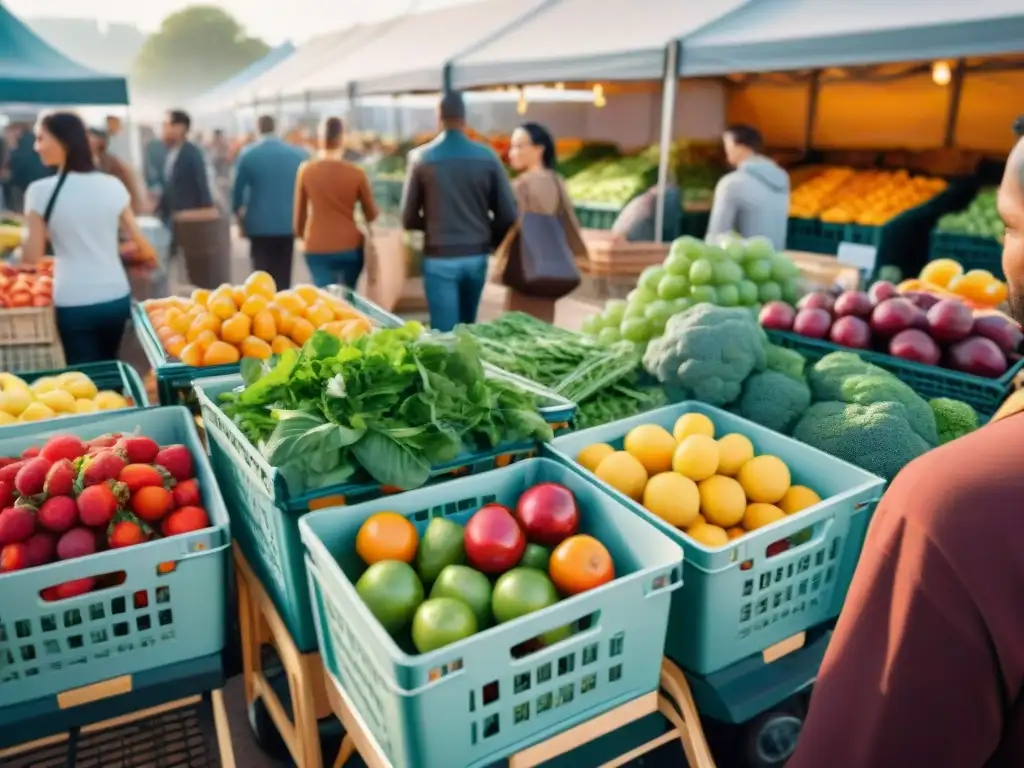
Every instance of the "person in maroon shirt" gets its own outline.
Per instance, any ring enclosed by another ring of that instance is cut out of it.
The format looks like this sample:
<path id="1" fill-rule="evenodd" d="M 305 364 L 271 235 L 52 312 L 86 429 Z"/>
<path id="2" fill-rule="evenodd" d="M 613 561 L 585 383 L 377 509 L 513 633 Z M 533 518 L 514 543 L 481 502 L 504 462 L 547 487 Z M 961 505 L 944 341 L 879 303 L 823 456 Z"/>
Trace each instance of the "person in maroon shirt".
<path id="1" fill-rule="evenodd" d="M 989 425 L 922 456 L 899 473 L 879 503 L 842 613 L 821 668 L 804 728 L 789 768 L 1020 768 L 1024 761 L 1024 391 L 1013 394 Z M 1008 281 L 1011 312 L 1019 323 L 1024 319 L 1024 137 L 1024 119 L 1016 124 L 1019 140 L 1008 161 L 998 196 L 999 211 L 1006 225 L 1003 266 Z"/>

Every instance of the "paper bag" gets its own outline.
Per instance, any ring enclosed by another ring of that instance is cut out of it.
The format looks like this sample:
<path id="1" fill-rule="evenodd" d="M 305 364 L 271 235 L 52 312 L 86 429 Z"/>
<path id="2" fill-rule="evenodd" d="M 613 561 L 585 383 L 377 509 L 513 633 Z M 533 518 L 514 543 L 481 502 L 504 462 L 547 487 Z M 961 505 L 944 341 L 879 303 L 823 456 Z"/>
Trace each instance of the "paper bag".
<path id="1" fill-rule="evenodd" d="M 368 230 L 364 239 L 364 260 L 366 280 L 365 294 L 369 299 L 388 311 L 393 311 L 402 297 L 407 277 L 407 259 L 401 236 L 401 231 L 396 229 L 384 229 L 378 231 Z"/>

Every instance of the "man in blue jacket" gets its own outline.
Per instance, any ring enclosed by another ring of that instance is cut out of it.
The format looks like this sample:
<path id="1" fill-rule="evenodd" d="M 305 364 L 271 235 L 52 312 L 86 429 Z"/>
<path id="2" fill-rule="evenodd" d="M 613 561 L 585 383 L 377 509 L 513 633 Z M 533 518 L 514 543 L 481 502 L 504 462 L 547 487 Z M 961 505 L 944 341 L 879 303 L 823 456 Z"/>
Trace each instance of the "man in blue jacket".
<path id="1" fill-rule="evenodd" d="M 291 146 L 275 136 L 275 120 L 269 116 L 261 116 L 257 122 L 261 140 L 243 151 L 237 162 L 232 197 L 232 209 L 237 215 L 244 233 L 250 241 L 250 255 L 253 269 L 266 271 L 273 277 L 279 289 L 290 288 L 294 245 L 293 223 L 295 182 L 299 167 L 308 157 L 302 149 Z"/>

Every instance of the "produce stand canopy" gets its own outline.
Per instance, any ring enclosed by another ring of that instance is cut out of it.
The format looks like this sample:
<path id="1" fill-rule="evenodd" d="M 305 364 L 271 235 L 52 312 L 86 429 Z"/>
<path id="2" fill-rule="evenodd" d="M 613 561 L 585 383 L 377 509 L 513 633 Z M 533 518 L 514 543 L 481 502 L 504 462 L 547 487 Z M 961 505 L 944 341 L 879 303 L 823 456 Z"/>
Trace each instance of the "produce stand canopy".
<path id="1" fill-rule="evenodd" d="M 631 0 L 628 4 L 617 0 L 555 0 L 514 29 L 454 61 L 452 73 L 454 88 L 466 88 L 505 84 L 607 80 L 660 80 L 664 74 L 666 45 L 675 38 L 682 38 L 744 5 L 747 0 L 707 0 L 703 2 L 685 2 L 681 0 Z"/>
<path id="2" fill-rule="evenodd" d="M 354 51 L 339 51 L 339 60 L 324 69 L 291 85 L 290 92 L 308 92 L 327 96 L 344 91 L 349 83 L 355 84 L 356 93 L 363 95 L 439 91 L 443 86 L 443 74 L 446 64 L 469 50 L 499 38 L 508 31 L 521 28 L 546 4 L 545 0 L 483 0 L 406 15 L 380 24 L 378 36 Z"/>
<path id="3" fill-rule="evenodd" d="M 222 110 L 227 99 L 233 98 L 240 89 L 289 58 L 297 50 L 291 42 L 286 42 L 271 50 L 264 56 L 201 95 L 196 99 L 192 106 L 193 111 L 201 113 Z"/>
<path id="4" fill-rule="evenodd" d="M 44 41 L 4 7 L 0 4 L 0 102 L 25 104 L 128 104 L 127 84 L 124 77 L 100 73 L 74 62 Z"/>
<path id="5" fill-rule="evenodd" d="M 690 36 L 683 44 L 681 73 L 686 76 L 706 76 L 745 72 L 764 72 L 843 65 L 859 65 L 999 54 L 1019 51 L 1024 37 L 1024 4 L 1019 0 L 979 0 L 960 2 L 924 3 L 917 0 L 894 0 L 873 12 L 861 4 L 838 0 L 757 0 Z"/>

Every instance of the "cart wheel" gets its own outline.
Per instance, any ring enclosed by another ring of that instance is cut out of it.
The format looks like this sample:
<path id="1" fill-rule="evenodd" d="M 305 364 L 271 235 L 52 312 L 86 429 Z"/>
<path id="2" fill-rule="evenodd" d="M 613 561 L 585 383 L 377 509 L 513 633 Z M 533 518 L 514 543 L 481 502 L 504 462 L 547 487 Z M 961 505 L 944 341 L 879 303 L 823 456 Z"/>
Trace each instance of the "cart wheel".
<path id="1" fill-rule="evenodd" d="M 286 745 L 280 735 L 262 699 L 257 696 L 248 707 L 247 713 L 250 727 L 257 745 L 270 756 L 286 762 L 291 759 Z"/>
<path id="2" fill-rule="evenodd" d="M 744 726 L 746 749 L 746 760 L 748 768 L 766 768 L 784 765 L 795 751 L 798 739 L 804 720 L 794 712 L 792 708 L 780 708 L 763 713 Z"/>

